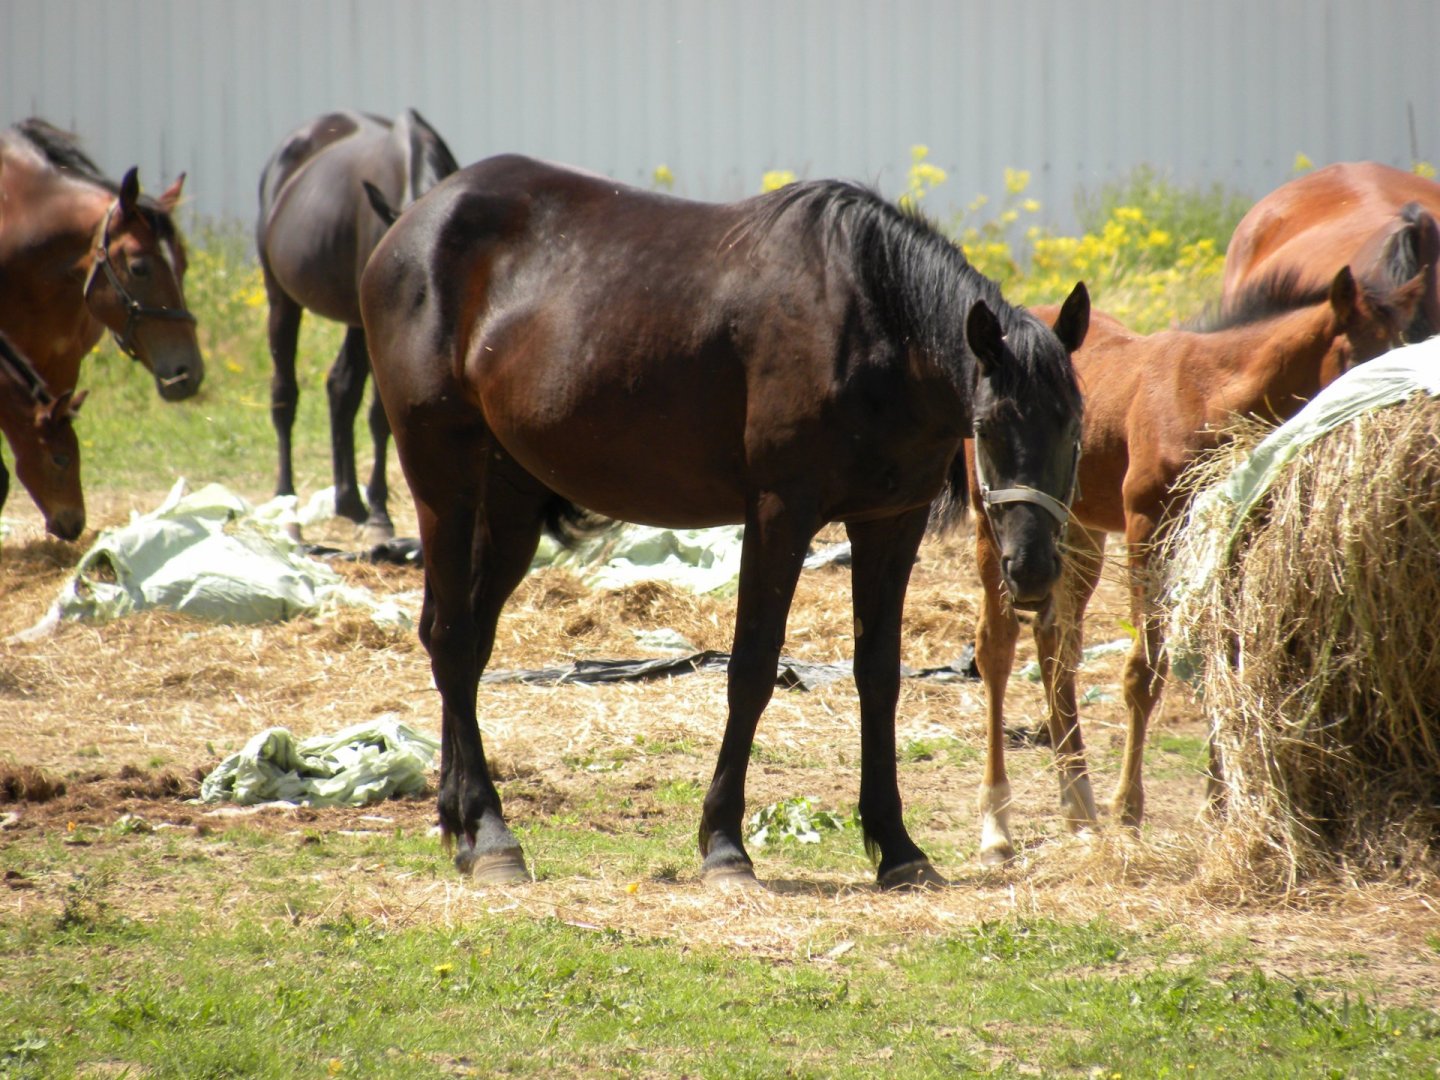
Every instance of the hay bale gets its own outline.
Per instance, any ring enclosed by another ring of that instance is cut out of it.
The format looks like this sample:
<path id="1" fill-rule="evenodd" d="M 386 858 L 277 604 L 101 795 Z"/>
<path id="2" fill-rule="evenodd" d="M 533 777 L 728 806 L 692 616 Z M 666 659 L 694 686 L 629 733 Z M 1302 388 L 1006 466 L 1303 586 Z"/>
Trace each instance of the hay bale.
<path id="1" fill-rule="evenodd" d="M 1431 876 L 1440 864 L 1440 401 L 1421 394 L 1402 404 L 1369 412 L 1332 430 L 1300 452 L 1244 521 L 1218 571 L 1176 601 L 1171 613 L 1176 635 L 1198 659 L 1198 678 L 1223 772 L 1224 837 L 1215 847 L 1239 874 L 1290 885 L 1319 877 Z M 1191 522 L 1172 546 L 1172 577 L 1191 564 L 1202 522 Z M 1196 487 L 1214 479 L 1236 455 L 1233 449 L 1198 466 L 1186 483 Z M 1255 440 L 1253 427 L 1231 447 Z"/>

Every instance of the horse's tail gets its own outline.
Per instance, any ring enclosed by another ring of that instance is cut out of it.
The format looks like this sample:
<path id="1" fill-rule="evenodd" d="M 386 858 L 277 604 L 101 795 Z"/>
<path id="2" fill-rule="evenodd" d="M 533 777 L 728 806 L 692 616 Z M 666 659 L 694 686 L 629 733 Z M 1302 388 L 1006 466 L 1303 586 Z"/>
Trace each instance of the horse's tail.
<path id="1" fill-rule="evenodd" d="M 544 527 L 546 532 L 564 548 L 573 549 L 583 541 L 600 535 L 615 525 L 614 520 L 585 509 L 559 495 L 553 495 L 544 508 Z"/>
<path id="2" fill-rule="evenodd" d="M 377 215 L 383 221 L 387 228 L 395 223 L 399 216 L 399 211 L 391 206 L 382 192 L 374 185 L 368 181 L 362 181 L 362 185 L 372 208 Z"/>
<path id="3" fill-rule="evenodd" d="M 962 441 L 951 461 L 944 486 L 941 491 L 931 503 L 927 529 L 933 534 L 945 534 L 964 521 L 969 507 L 969 484 L 964 443 Z"/>

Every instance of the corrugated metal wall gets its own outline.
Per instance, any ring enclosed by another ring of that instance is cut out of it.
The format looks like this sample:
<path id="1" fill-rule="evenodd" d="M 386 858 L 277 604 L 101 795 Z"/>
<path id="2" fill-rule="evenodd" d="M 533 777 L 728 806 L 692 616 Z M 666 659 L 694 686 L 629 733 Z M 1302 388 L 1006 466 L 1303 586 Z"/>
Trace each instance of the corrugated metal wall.
<path id="1" fill-rule="evenodd" d="M 936 210 L 1002 191 L 1006 165 L 1032 170 L 1032 189 L 1054 222 L 1069 226 L 1074 194 L 1148 162 L 1184 182 L 1219 181 L 1258 196 L 1287 178 L 1298 150 L 1318 162 L 1370 157 L 1397 165 L 1440 158 L 1439 4 L 1432 0 L 907 0 L 526 0 L 0 0 L 0 123 L 36 114 L 81 133 L 98 162 L 116 174 L 135 162 L 151 191 L 186 169 L 191 210 L 204 216 L 252 218 L 258 173 L 271 148 L 292 126 L 329 107 L 356 107 L 389 115 L 413 104 L 443 133 L 462 162 L 510 149 L 566 161 L 643 185 L 662 161 L 674 171 L 677 193 L 727 199 L 755 191 L 766 169 L 871 180 L 893 195 L 901 189 L 911 144 L 924 142 L 952 178 L 931 200 Z"/>

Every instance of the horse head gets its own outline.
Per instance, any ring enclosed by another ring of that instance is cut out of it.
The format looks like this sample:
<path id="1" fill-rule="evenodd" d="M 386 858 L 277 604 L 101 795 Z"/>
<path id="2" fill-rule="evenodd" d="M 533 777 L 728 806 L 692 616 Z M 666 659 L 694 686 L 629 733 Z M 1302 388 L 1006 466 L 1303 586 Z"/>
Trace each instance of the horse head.
<path id="1" fill-rule="evenodd" d="M 84 296 L 92 314 L 112 332 L 119 347 L 153 373 L 160 396 L 167 401 L 182 400 L 195 394 L 204 378 L 204 363 L 198 342 L 194 316 L 186 309 L 183 292 L 187 253 L 170 215 L 178 202 L 185 178 L 183 173 L 158 199 L 141 198 L 136 168 L 125 173 L 118 194 L 100 222 Z"/>
<path id="2" fill-rule="evenodd" d="M 1082 407 L 1070 356 L 1082 343 L 1088 328 L 1090 308 L 1088 291 L 1078 283 L 1064 304 L 1052 329 L 1023 311 L 1007 334 L 987 304 L 977 299 L 966 318 L 966 340 L 978 364 L 974 394 L 974 461 L 982 508 L 997 543 L 1001 572 L 1014 607 L 1035 610 L 1047 600 L 1062 568 L 1060 546 L 1075 490 L 1080 450 Z"/>
<path id="3" fill-rule="evenodd" d="M 56 397 L 46 392 L 37 393 L 32 410 L 33 424 L 29 436 L 11 440 L 16 475 L 42 512 L 48 532 L 68 542 L 78 538 L 85 528 L 86 514 L 81 486 L 79 444 L 73 421 L 87 392 L 67 391 Z"/>
<path id="4" fill-rule="evenodd" d="M 1422 269 L 1407 281 L 1393 287 L 1371 281 L 1358 282 L 1349 266 L 1340 269 L 1330 285 L 1329 300 L 1335 325 L 1334 340 L 1320 367 L 1319 385 L 1324 387 L 1347 371 L 1404 343 L 1409 329 L 1424 305 L 1429 287 L 1428 272 Z"/>

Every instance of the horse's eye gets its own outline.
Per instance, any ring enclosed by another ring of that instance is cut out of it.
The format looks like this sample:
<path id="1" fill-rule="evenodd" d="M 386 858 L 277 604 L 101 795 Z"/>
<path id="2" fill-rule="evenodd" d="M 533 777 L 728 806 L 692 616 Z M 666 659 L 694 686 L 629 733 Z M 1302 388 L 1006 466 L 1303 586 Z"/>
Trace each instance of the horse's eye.
<path id="1" fill-rule="evenodd" d="M 65 469 L 70 466 L 72 459 L 70 455 L 62 453 L 52 455 L 52 462 L 57 469 Z"/>
<path id="2" fill-rule="evenodd" d="M 133 276 L 143 278 L 150 276 L 151 272 L 151 265 L 149 260 L 144 258 L 137 258 L 129 261 L 128 266 L 129 271 Z"/>

